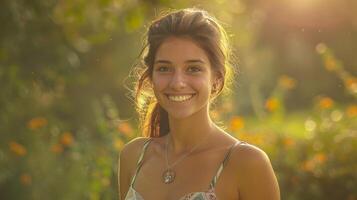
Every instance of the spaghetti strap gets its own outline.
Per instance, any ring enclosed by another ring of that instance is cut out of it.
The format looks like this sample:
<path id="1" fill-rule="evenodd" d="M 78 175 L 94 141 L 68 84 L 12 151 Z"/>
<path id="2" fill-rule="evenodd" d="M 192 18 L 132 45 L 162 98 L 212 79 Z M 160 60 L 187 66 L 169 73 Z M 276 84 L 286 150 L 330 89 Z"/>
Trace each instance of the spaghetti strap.
<path id="1" fill-rule="evenodd" d="M 136 177 L 139 171 L 142 166 L 143 162 L 142 162 L 147 148 L 149 143 L 150 143 L 152 138 L 148 138 L 150 139 L 146 140 L 142 148 L 142 150 L 139 158 L 137 162 L 137 165 L 136 170 L 134 176 L 133 175 L 130 185 L 131 188 L 134 184 L 136 179 Z"/>
<path id="2" fill-rule="evenodd" d="M 230 147 L 223 160 L 221 163 L 221 164 L 216 174 L 213 178 L 210 184 L 210 189 L 215 187 L 216 183 L 218 179 L 221 174 L 221 173 L 227 162 L 232 151 L 232 149 L 238 145 L 243 143 L 243 144 L 247 142 L 239 141 L 237 142 Z"/>

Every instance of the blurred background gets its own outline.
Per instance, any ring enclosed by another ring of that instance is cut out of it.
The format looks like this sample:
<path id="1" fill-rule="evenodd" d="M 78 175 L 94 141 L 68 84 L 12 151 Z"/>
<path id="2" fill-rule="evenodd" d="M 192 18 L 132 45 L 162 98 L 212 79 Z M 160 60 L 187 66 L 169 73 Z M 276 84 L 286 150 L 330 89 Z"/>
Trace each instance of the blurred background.
<path id="1" fill-rule="evenodd" d="M 353 0 L 193 0 L 75 0 L 71 1 L 37 0 L 2 0 L 0 6 L 0 199 L 117 199 L 117 158 L 124 144 L 140 134 L 133 102 L 129 99 L 132 80 L 129 75 L 132 67 L 138 60 L 146 28 L 150 22 L 163 11 L 195 6 L 207 10 L 222 22 L 229 34 L 239 72 L 230 88 L 231 92 L 221 96 L 210 112 L 216 122 L 237 138 L 252 143 L 267 152 L 278 177 L 282 199 L 289 200 L 330 199 L 357 200 L 357 100 L 357 1 Z"/>

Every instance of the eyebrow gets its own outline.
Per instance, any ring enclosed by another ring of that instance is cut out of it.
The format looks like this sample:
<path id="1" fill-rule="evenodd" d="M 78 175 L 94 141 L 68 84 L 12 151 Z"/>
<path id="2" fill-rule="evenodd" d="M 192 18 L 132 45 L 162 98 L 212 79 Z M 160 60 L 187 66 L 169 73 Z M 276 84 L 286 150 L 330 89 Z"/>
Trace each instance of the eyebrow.
<path id="1" fill-rule="evenodd" d="M 199 59 L 189 59 L 191 60 L 186 60 L 185 63 L 198 63 L 196 62 L 200 63 L 205 64 L 205 62 L 203 60 Z M 168 64 L 173 63 L 167 60 L 158 60 L 156 61 L 154 62 L 157 63 L 163 63 Z"/>

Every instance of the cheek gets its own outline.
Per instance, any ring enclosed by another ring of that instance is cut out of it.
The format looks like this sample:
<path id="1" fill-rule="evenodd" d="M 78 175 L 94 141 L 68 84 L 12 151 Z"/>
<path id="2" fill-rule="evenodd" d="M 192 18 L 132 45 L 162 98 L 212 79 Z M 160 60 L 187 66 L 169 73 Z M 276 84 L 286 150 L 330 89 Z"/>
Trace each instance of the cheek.
<path id="1" fill-rule="evenodd" d="M 154 91 L 159 91 L 163 90 L 166 86 L 168 82 L 169 81 L 167 77 L 161 76 L 156 76 L 154 75 L 152 80 L 153 86 Z"/>
<path id="2" fill-rule="evenodd" d="M 193 80 L 192 81 L 193 84 L 192 84 L 195 90 L 203 92 L 210 91 L 211 87 L 211 83 L 209 79 L 210 78 L 204 77 L 200 77 L 202 78 L 197 78 Z"/>

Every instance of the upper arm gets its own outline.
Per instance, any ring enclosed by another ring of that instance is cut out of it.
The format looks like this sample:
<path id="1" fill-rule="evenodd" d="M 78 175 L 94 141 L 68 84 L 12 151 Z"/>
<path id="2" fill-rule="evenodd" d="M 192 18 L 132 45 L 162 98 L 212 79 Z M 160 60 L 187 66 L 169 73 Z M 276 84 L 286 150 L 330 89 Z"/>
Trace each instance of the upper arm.
<path id="1" fill-rule="evenodd" d="M 242 145 L 241 148 L 237 148 L 237 152 L 236 154 L 238 162 L 237 163 L 237 175 L 238 189 L 239 195 L 242 200 L 280 200 L 280 193 L 278 183 L 276 177 L 269 159 L 265 152 L 258 148 L 254 146 L 248 144 L 246 145 Z"/>
<path id="2" fill-rule="evenodd" d="M 140 137 L 133 140 L 126 144 L 121 151 L 120 154 L 118 161 L 118 181 L 119 199 L 124 200 L 130 186 L 130 184 L 131 178 L 133 173 L 136 168 L 137 161 L 143 145 L 143 143 L 148 139 Z"/>

